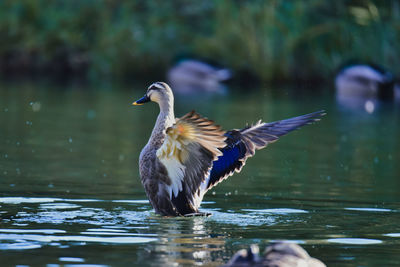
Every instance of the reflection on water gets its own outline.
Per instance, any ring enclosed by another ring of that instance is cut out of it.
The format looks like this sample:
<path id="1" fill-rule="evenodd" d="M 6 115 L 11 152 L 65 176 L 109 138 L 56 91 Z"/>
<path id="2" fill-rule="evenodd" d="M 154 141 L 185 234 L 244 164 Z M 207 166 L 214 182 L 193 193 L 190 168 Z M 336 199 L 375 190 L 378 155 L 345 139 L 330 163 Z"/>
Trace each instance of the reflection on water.
<path id="1" fill-rule="evenodd" d="M 0 94 L 0 242 L 0 260 L 11 265 L 82 264 L 102 266 L 122 265 L 127 266 L 197 265 L 218 266 L 226 262 L 238 250 L 256 242 L 262 249 L 272 240 L 287 240 L 301 244 L 313 256 L 321 259 L 329 265 L 352 266 L 397 266 L 400 258 L 398 222 L 400 218 L 399 174 L 400 146 L 399 138 L 400 130 L 398 109 L 394 106 L 379 106 L 374 112 L 361 114 L 337 106 L 332 95 L 304 95 L 290 91 L 281 96 L 255 92 L 244 95 L 207 96 L 203 99 L 177 99 L 176 113 L 180 115 L 193 109 L 223 125 L 225 129 L 238 128 L 261 117 L 268 121 L 291 117 L 325 108 L 328 114 L 321 122 L 290 134 L 249 160 L 243 170 L 207 194 L 201 209 L 214 214 L 210 217 L 180 218 L 161 217 L 153 213 L 139 180 L 137 165 L 139 152 L 146 142 L 158 111 L 156 106 L 150 104 L 144 108 L 131 108 L 130 103 L 146 89 L 131 92 L 124 90 L 59 90 L 55 88 L 30 85 L 23 86 L 3 85 Z"/>
<path id="2" fill-rule="evenodd" d="M 55 248 L 73 250 L 82 246 L 117 246 L 125 245 L 134 246 L 138 250 L 137 261 L 151 262 L 158 265 L 165 265 L 175 262 L 185 265 L 206 264 L 217 265 L 225 262 L 229 255 L 220 255 L 228 252 L 230 253 L 251 243 L 260 242 L 265 243 L 282 239 L 281 235 L 270 231 L 292 231 L 286 227 L 295 227 L 297 234 L 308 236 L 307 231 L 314 232 L 314 238 L 296 239 L 296 235 L 287 235 L 289 241 L 304 245 L 338 244 L 351 245 L 373 245 L 385 243 L 399 244 L 393 240 L 386 239 L 400 237 L 399 233 L 389 233 L 384 230 L 381 234 L 372 232 L 367 228 L 359 233 L 359 237 L 353 237 L 359 231 L 355 228 L 348 233 L 342 233 L 344 221 L 339 218 L 332 219 L 337 213 L 344 218 L 358 217 L 362 214 L 369 213 L 358 221 L 367 220 L 371 214 L 392 212 L 399 219 L 399 209 L 355 207 L 354 206 L 344 207 L 339 211 L 335 204 L 330 208 L 306 206 L 302 209 L 289 208 L 247 209 L 220 211 L 218 201 L 205 202 L 204 209 L 214 214 L 210 217 L 180 218 L 166 218 L 154 214 L 147 200 L 111 200 L 26 197 L 2 197 L 0 200 L 2 216 L 2 223 L 6 228 L 0 228 L 0 250 L 25 250 Z M 62 257 L 58 261 L 87 262 L 86 258 Z M 317 228 L 323 229 L 324 233 L 316 233 L 316 222 L 325 222 Z M 322 214 L 328 214 L 330 220 L 321 220 Z M 390 224 L 385 224 L 375 228 L 383 230 Z"/>

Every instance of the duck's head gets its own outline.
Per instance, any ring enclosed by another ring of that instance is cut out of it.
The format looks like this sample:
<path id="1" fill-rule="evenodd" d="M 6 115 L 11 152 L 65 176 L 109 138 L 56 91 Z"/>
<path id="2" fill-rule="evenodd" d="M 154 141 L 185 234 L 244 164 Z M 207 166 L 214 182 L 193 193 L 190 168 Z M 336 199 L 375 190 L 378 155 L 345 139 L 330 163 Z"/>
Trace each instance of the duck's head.
<path id="1" fill-rule="evenodd" d="M 162 82 L 158 82 L 151 84 L 148 88 L 145 95 L 143 97 L 136 101 L 131 104 L 134 105 L 141 105 L 148 102 L 152 101 L 158 103 L 161 107 L 165 104 L 169 104 L 173 99 L 173 94 L 171 89 L 166 83 Z"/>

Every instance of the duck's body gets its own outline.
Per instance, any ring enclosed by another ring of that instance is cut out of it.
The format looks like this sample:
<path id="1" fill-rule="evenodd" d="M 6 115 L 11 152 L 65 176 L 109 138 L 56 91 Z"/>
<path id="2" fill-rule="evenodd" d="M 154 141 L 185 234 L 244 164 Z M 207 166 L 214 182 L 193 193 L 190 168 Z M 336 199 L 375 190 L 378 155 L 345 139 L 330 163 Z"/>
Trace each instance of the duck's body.
<path id="1" fill-rule="evenodd" d="M 251 245 L 248 250 L 243 249 L 238 251 L 224 267 L 291 267 L 295 266 L 302 267 L 327 267 L 324 263 L 316 258 L 312 258 L 302 247 L 294 243 L 284 242 L 281 241 L 270 245 L 265 250 L 264 255 L 259 255 L 259 247 L 256 245 Z"/>
<path id="2" fill-rule="evenodd" d="M 339 97 L 347 97 L 370 98 L 375 98 L 383 100 L 392 100 L 394 95 L 395 79 L 391 73 L 378 66 L 369 64 L 355 64 L 344 67 L 340 70 L 335 79 L 336 92 Z"/>
<path id="3" fill-rule="evenodd" d="M 213 93 L 222 93 L 224 90 L 224 86 L 220 83 L 227 80 L 231 78 L 231 73 L 228 69 L 218 68 L 203 62 L 191 59 L 187 59 L 180 62 L 170 69 L 167 74 L 167 78 L 169 82 L 173 87 L 175 92 L 183 94 Z"/>
<path id="4" fill-rule="evenodd" d="M 224 131 L 212 121 L 202 117 L 193 111 L 175 120 L 173 108 L 173 96 L 172 91 L 167 84 L 159 82 L 153 84 L 149 87 L 145 96 L 133 104 L 137 105 L 150 101 L 158 102 L 160 109 L 160 113 L 148 142 L 141 152 L 139 162 L 141 180 L 151 204 L 157 213 L 168 216 L 193 215 L 200 214 L 198 210 L 204 195 L 208 190 L 235 172 L 239 172 L 244 165 L 247 158 L 253 156 L 256 149 L 260 149 L 275 141 L 281 136 L 304 125 L 318 120 L 324 114 L 322 111 L 271 123 L 263 123 L 259 122 L 255 125 L 239 130 Z"/>

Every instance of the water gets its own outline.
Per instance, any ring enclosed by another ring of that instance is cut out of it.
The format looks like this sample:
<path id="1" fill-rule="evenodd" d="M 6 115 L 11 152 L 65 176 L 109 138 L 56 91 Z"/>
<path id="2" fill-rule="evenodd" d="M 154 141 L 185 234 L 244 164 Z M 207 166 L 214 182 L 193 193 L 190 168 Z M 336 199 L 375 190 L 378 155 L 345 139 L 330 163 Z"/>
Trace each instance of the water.
<path id="1" fill-rule="evenodd" d="M 257 242 L 263 250 L 271 240 L 286 240 L 300 244 L 313 256 L 332 266 L 398 266 L 400 261 L 400 175 L 399 108 L 389 104 L 366 108 L 362 105 L 355 107 L 336 102 L 333 94 L 276 89 L 274 94 L 259 91 L 239 92 L 223 95 L 176 99 L 176 114 L 181 115 L 193 109 L 223 125 L 225 129 L 238 128 L 262 118 L 266 121 L 281 119 L 326 108 L 328 115 L 319 123 L 305 127 L 282 138 L 249 160 L 241 173 L 220 184 L 206 195 L 202 209 L 214 214 L 207 218 L 164 218 L 154 214 L 146 198 L 138 177 L 138 156 L 149 135 L 158 111 L 154 104 L 131 108 L 130 103 L 143 95 L 146 85 L 133 86 L 133 89 L 121 88 L 60 88 L 44 84 L 1 84 L 0 96 L 0 261 L 8 266 L 24 265 L 31 266 L 87 265 L 91 266 L 174 265 L 191 266 L 195 265 L 218 266 L 228 261 L 235 251 Z"/>

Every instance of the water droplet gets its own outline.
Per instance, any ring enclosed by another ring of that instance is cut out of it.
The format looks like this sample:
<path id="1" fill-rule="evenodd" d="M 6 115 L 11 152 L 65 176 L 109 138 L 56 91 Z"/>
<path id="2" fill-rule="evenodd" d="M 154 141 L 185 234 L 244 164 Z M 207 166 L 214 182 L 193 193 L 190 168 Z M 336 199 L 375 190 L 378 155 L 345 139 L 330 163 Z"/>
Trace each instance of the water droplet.
<path id="1" fill-rule="evenodd" d="M 70 144 L 71 142 L 72 144 L 72 140 L 73 141 L 71 137 L 70 136 L 68 140 Z"/>
<path id="2" fill-rule="evenodd" d="M 54 188 L 54 186 L 51 182 L 48 186 L 50 188 Z"/>
<path id="3" fill-rule="evenodd" d="M 32 124 L 32 122 L 30 121 L 26 121 L 26 125 L 31 126 Z"/>
<path id="4" fill-rule="evenodd" d="M 31 104 L 33 112 L 37 112 L 40 111 L 41 107 L 41 103 L 39 102 L 34 102 Z"/>
<path id="5" fill-rule="evenodd" d="M 105 177 L 107 177 L 107 174 L 105 173 L 102 175 Z"/>
<path id="6" fill-rule="evenodd" d="M 15 187 L 15 184 L 11 184 L 8 186 L 12 187 Z"/>
<path id="7" fill-rule="evenodd" d="M 8 154 L 5 154 L 4 157 L 7 158 L 8 158 Z"/>
<path id="8" fill-rule="evenodd" d="M 16 144 L 18 147 L 20 144 L 20 142 L 17 141 Z"/>

